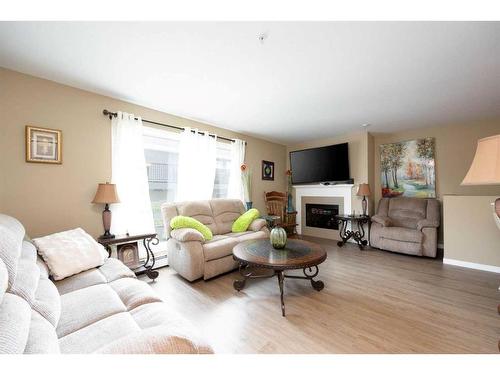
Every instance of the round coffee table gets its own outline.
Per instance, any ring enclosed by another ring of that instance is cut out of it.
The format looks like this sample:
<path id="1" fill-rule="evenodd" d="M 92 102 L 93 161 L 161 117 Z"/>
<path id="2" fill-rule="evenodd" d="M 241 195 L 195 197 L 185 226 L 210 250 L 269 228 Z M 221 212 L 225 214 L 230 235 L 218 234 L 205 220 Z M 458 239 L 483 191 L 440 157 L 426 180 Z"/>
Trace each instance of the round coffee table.
<path id="1" fill-rule="evenodd" d="M 314 279 L 319 273 L 318 265 L 324 261 L 327 257 L 326 252 L 317 244 L 301 240 L 288 240 L 285 248 L 281 250 L 274 249 L 270 243 L 269 239 L 260 239 L 258 240 L 251 240 L 240 243 L 233 248 L 233 258 L 239 262 L 239 271 L 243 279 L 234 281 L 233 286 L 238 292 L 243 289 L 247 279 L 254 278 L 260 278 L 277 276 L 280 290 L 282 316 L 285 316 L 284 291 L 284 278 L 304 279 L 309 280 L 312 286 L 315 290 L 320 291 L 324 288 L 324 282 Z M 284 270 L 302 269 L 305 276 L 286 275 Z M 265 275 L 255 271 L 259 269 L 266 269 L 271 271 Z"/>

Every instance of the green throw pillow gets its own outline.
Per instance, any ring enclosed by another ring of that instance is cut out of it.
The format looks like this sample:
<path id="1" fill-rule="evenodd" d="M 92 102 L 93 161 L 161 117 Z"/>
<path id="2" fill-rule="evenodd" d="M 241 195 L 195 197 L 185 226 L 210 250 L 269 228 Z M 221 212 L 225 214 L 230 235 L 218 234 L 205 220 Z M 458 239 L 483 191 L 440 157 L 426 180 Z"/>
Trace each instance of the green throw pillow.
<path id="1" fill-rule="evenodd" d="M 238 233 L 247 231 L 248 228 L 252 222 L 260 216 L 260 214 L 258 210 L 254 208 L 252 208 L 243 214 L 233 223 L 232 228 L 232 232 Z"/>
<path id="2" fill-rule="evenodd" d="M 174 217 L 170 222 L 171 229 L 190 228 L 195 229 L 201 233 L 206 241 L 212 240 L 213 235 L 210 229 L 205 225 L 199 221 L 193 218 L 179 215 Z"/>

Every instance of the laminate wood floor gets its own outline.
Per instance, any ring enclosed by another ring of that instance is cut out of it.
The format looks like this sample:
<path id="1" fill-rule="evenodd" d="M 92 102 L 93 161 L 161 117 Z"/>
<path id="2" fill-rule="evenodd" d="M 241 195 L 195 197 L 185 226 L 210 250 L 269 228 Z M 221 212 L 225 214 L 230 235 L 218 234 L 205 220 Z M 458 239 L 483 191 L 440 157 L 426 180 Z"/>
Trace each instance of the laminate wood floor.
<path id="1" fill-rule="evenodd" d="M 328 252 L 328 258 L 320 267 L 319 279 L 326 284 L 321 292 L 316 292 L 306 280 L 285 279 L 285 300 L 287 317 L 281 316 L 277 278 L 249 280 L 241 292 L 234 291 L 232 284 L 238 273 L 234 272 L 206 281 L 186 282 L 171 268 L 162 269 L 156 282 L 150 284 L 167 302 L 195 325 L 218 353 L 498 353 L 498 341 L 500 337 L 500 317 L 497 312 L 500 294 L 497 289 L 500 282 L 500 275 L 442 264 L 441 260 L 413 257 L 372 249 L 361 251 L 354 245 L 348 244 L 342 248 L 337 247 L 335 241 L 310 238 L 304 238 L 322 244 Z"/>

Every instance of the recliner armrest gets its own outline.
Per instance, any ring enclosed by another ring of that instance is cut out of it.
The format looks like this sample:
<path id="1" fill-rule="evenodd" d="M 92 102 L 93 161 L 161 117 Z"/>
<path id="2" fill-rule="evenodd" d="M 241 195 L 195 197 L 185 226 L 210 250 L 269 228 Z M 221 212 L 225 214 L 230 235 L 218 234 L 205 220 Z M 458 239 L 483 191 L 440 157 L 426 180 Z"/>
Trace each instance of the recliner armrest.
<path id="1" fill-rule="evenodd" d="M 203 242 L 205 241 L 203 235 L 198 231 L 194 229 L 190 228 L 182 228 L 178 229 L 175 229 L 170 232 L 170 236 L 180 242 L 196 241 Z"/>
<path id="2" fill-rule="evenodd" d="M 390 218 L 386 216 L 380 215 L 375 215 L 371 217 L 371 219 L 372 221 L 377 223 L 385 227 L 393 226 Z"/>
<path id="3" fill-rule="evenodd" d="M 266 219 L 258 218 L 254 220 L 253 220 L 248 229 L 252 231 L 257 232 L 267 225 Z"/>
<path id="4" fill-rule="evenodd" d="M 417 222 L 417 230 L 421 230 L 424 228 L 438 228 L 439 226 L 439 221 L 436 220 L 422 219 Z"/>

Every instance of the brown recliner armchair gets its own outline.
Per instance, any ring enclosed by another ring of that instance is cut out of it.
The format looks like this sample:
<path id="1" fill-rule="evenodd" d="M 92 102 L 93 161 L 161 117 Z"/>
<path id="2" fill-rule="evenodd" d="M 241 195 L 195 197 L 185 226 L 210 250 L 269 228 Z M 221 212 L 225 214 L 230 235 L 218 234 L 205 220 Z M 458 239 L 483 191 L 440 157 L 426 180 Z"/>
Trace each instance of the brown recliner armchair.
<path id="1" fill-rule="evenodd" d="M 400 198 L 382 198 L 379 202 L 377 214 L 372 217 L 372 223 L 370 233 L 370 245 L 374 247 L 395 252 L 421 256 L 436 257 L 437 249 L 437 229 L 440 224 L 440 208 L 439 201 L 435 199 L 430 199 L 398 197 Z"/>

